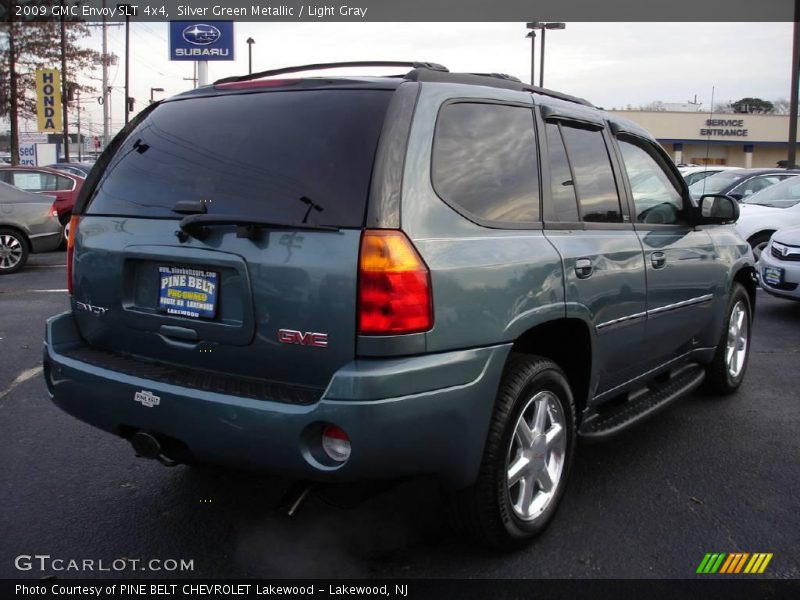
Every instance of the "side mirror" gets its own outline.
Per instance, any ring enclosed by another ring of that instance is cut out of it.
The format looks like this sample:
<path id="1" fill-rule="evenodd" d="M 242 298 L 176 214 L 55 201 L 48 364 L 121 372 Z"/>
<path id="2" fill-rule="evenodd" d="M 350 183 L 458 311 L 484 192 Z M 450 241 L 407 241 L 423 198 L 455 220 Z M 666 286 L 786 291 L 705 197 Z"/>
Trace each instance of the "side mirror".
<path id="1" fill-rule="evenodd" d="M 735 223 L 738 219 L 740 214 L 740 210 L 738 202 L 730 196 L 721 194 L 709 194 L 701 196 L 697 210 L 698 218 L 698 224 L 730 224 Z"/>

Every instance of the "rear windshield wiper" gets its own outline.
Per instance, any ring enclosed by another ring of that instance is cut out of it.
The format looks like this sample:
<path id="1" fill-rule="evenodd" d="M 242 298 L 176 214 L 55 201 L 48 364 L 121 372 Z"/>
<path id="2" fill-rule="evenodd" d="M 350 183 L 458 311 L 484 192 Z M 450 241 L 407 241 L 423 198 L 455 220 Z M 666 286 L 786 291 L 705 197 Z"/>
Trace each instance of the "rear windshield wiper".
<path id="1" fill-rule="evenodd" d="M 237 237 L 252 239 L 259 239 L 262 229 L 307 230 L 336 232 L 340 231 L 339 227 L 307 223 L 289 223 L 242 215 L 225 215 L 191 214 L 180 220 L 178 236 L 181 241 L 185 241 L 187 235 L 203 240 L 208 234 L 208 227 L 213 226 L 237 225 Z"/>

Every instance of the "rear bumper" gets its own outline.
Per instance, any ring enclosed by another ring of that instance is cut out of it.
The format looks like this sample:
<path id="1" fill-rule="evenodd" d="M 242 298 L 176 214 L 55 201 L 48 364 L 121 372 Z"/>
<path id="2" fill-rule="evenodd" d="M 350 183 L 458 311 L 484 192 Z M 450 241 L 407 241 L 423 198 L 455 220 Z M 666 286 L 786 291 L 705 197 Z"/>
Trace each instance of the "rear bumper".
<path id="1" fill-rule="evenodd" d="M 63 241 L 63 235 L 61 230 L 59 227 L 55 232 L 32 235 L 30 236 L 31 248 L 33 253 L 49 252 L 58 248 Z"/>
<path id="2" fill-rule="evenodd" d="M 505 345 L 405 358 L 357 360 L 337 371 L 320 401 L 310 405 L 296 405 L 246 398 L 166 384 L 90 365 L 63 354 L 83 345 L 70 312 L 48 319 L 44 351 L 45 378 L 54 403 L 71 415 L 101 429 L 121 436 L 124 431 L 139 430 L 180 440 L 198 460 L 277 473 L 304 479 L 347 481 L 424 474 L 435 475 L 452 487 L 464 487 L 476 480 L 498 384 L 510 345 Z M 319 448 L 319 432 L 327 422 L 341 426 L 351 438 L 352 456 L 342 465 L 326 464 Z M 134 400 L 136 392 L 148 391 L 160 399 L 157 406 L 147 407 Z"/>

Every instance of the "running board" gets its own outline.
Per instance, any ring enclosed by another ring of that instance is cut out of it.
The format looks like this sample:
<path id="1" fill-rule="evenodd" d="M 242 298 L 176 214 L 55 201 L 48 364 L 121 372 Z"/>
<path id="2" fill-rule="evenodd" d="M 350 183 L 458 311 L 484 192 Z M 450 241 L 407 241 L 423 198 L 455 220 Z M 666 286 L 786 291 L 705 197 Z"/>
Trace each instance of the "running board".
<path id="1" fill-rule="evenodd" d="M 705 369 L 697 364 L 690 364 L 674 374 L 669 381 L 655 389 L 647 392 L 605 412 L 593 416 L 583 423 L 579 430 L 579 435 L 585 440 L 603 440 L 611 437 L 638 423 L 694 390 L 703 382 L 705 375 Z"/>

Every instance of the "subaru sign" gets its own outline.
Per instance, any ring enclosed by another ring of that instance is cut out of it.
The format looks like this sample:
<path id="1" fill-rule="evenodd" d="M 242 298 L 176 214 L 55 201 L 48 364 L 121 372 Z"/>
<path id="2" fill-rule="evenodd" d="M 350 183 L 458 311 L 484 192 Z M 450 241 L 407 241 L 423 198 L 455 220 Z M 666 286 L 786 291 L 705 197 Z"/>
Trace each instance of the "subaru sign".
<path id="1" fill-rule="evenodd" d="M 234 32 L 233 21 L 211 21 L 207 22 L 185 21 L 170 21 L 170 60 L 188 61 L 234 60 Z"/>

